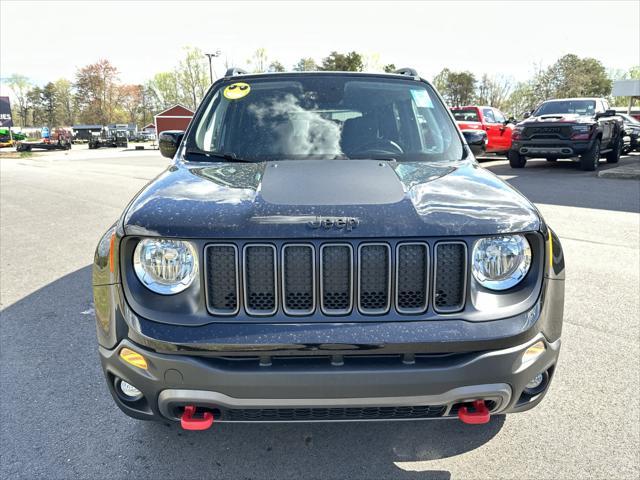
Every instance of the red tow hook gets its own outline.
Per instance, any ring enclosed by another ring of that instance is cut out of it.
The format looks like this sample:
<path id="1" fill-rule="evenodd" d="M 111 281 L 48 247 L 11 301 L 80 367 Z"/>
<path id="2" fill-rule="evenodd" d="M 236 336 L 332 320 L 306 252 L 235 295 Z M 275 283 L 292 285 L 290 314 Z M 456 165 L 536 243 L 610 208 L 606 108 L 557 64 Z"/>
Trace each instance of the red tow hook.
<path id="1" fill-rule="evenodd" d="M 209 429 L 215 420 L 212 413 L 207 411 L 203 412 L 202 418 L 194 418 L 196 411 L 196 407 L 192 405 L 185 406 L 183 415 L 181 417 L 181 427 L 186 430 L 199 431 Z"/>
<path id="2" fill-rule="evenodd" d="M 489 422 L 490 418 L 490 414 L 484 400 L 476 400 L 472 402 L 474 411 L 470 412 L 468 406 L 461 406 L 458 411 L 458 416 L 460 421 L 467 424 L 484 424 Z"/>

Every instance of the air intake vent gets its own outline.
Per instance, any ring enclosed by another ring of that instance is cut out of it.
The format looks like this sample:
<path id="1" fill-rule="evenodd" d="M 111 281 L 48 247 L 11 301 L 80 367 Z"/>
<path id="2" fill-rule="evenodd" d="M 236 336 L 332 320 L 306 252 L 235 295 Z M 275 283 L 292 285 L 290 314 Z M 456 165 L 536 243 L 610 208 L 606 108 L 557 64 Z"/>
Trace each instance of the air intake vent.
<path id="1" fill-rule="evenodd" d="M 459 242 L 441 242 L 436 244 L 435 267 L 434 304 L 435 310 L 443 313 L 459 311 L 463 308 L 465 300 L 467 260 L 466 244 Z"/>
<path id="2" fill-rule="evenodd" d="M 274 246 L 270 245 L 250 245 L 245 247 L 244 254 L 245 308 L 250 315 L 269 315 L 274 314 L 277 308 L 276 297 L 276 250 Z"/>
<path id="3" fill-rule="evenodd" d="M 353 261 L 353 251 L 351 245 L 347 244 L 324 244 L 320 250 L 320 266 L 321 308 L 324 313 L 330 315 L 335 315 L 348 314 L 352 309 L 352 301 L 353 295 L 352 291 Z"/>
<path id="4" fill-rule="evenodd" d="M 374 244 L 362 244 L 359 248 L 359 283 L 358 298 L 359 310 L 364 314 L 384 314 L 389 310 L 390 304 L 390 292 L 391 280 L 390 275 L 391 267 L 390 248 L 387 244 L 378 243 Z"/>
<path id="5" fill-rule="evenodd" d="M 214 314 L 221 315 L 233 315 L 237 313 L 239 309 L 238 254 L 238 251 L 235 245 L 224 245 L 211 245 L 206 248 L 207 276 L 207 299 L 209 311 Z"/>
<path id="6" fill-rule="evenodd" d="M 282 253 L 282 263 L 283 304 L 285 313 L 293 315 L 303 315 L 313 313 L 315 304 L 315 260 L 314 249 L 312 245 L 291 244 L 283 246 Z"/>
<path id="7" fill-rule="evenodd" d="M 396 272 L 396 304 L 397 310 L 401 313 L 421 313 L 426 310 L 428 302 L 428 270 L 429 266 L 428 257 L 428 248 L 427 244 L 421 243 L 406 243 L 401 244 L 397 247 Z"/>

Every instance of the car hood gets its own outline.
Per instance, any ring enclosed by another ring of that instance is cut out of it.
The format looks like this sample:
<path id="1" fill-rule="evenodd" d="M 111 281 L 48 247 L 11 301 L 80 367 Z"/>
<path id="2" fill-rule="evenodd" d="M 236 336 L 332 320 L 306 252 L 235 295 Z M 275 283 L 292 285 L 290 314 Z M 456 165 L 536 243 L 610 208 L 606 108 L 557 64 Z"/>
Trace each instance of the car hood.
<path id="1" fill-rule="evenodd" d="M 539 123 L 584 123 L 586 122 L 591 123 L 595 122 L 594 117 L 588 115 L 584 115 L 565 113 L 560 113 L 556 114 L 550 114 L 531 117 L 519 123 L 519 125 L 526 126 L 535 125 Z"/>
<path id="2" fill-rule="evenodd" d="M 494 175 L 470 161 L 447 163 L 401 163 L 370 160 L 290 160 L 264 163 L 178 163 L 168 169 L 144 188 L 131 203 L 123 215 L 124 232 L 129 235 L 199 238 L 325 238 L 479 235 L 538 230 L 540 221 L 538 211 L 526 198 Z"/>

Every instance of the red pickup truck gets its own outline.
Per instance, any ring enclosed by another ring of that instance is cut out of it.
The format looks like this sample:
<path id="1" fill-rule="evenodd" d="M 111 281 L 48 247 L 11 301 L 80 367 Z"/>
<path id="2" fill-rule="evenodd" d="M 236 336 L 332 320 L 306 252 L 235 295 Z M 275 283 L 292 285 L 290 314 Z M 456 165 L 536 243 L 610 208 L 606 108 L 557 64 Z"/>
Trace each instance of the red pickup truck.
<path id="1" fill-rule="evenodd" d="M 486 153 L 493 153 L 506 154 L 509 150 L 511 146 L 511 139 L 514 123 L 511 119 L 507 119 L 502 112 L 495 108 L 488 106 L 463 106 L 450 108 L 461 130 L 471 130 L 476 129 L 486 131 L 488 141 L 486 147 Z"/>

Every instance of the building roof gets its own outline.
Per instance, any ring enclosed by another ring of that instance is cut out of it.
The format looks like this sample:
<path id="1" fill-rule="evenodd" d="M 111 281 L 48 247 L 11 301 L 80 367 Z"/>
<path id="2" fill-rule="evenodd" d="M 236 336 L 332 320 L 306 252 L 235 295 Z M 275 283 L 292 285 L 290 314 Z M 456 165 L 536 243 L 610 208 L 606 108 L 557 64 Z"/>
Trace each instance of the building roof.
<path id="1" fill-rule="evenodd" d="M 176 104 L 162 111 L 155 115 L 155 117 L 161 117 L 182 116 L 193 116 L 194 112 L 190 109 L 180 104 Z"/>

